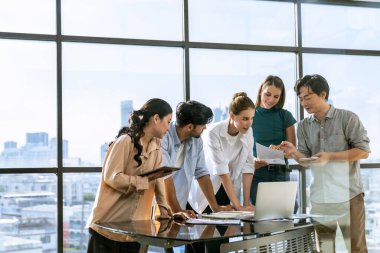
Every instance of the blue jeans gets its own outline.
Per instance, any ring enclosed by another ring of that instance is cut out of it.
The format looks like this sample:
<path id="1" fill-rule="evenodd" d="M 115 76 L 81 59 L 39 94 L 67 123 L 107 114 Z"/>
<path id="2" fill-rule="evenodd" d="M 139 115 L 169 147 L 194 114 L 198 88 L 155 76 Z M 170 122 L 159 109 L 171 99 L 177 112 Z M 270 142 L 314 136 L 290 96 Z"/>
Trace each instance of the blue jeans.
<path id="1" fill-rule="evenodd" d="M 290 179 L 290 172 L 288 171 L 284 171 L 276 169 L 268 170 L 268 166 L 266 166 L 256 169 L 254 174 L 250 192 L 250 198 L 253 205 L 257 204 L 256 203 L 256 199 L 258 184 L 261 182 L 278 182 L 289 181 Z M 296 200 L 295 206 L 294 213 L 296 213 L 298 209 L 298 203 Z"/>

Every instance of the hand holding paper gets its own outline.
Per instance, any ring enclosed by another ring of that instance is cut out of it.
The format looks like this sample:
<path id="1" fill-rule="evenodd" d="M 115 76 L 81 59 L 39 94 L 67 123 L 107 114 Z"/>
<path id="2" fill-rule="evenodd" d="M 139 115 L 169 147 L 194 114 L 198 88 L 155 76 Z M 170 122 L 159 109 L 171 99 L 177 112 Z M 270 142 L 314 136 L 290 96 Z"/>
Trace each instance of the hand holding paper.
<path id="1" fill-rule="evenodd" d="M 258 143 L 256 143 L 256 147 L 257 157 L 258 158 L 265 161 L 269 164 L 276 164 L 285 165 L 284 154 L 285 153 L 281 150 L 272 149 Z"/>

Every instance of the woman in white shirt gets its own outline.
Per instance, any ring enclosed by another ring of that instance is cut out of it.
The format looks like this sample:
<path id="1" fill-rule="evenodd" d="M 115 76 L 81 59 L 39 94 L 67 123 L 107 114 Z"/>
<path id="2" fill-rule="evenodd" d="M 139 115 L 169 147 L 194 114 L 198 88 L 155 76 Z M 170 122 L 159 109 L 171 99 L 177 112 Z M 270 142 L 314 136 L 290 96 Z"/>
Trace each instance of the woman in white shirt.
<path id="1" fill-rule="evenodd" d="M 208 166 L 217 200 L 219 205 L 226 205 L 231 204 L 236 210 L 253 211 L 255 207 L 250 204 L 250 188 L 254 171 L 253 145 L 254 143 L 251 125 L 252 125 L 255 112 L 255 105 L 245 92 L 235 93 L 229 107 L 229 118 L 225 121 L 219 122 L 210 126 L 204 135 L 206 162 Z M 193 208 L 199 212 L 204 212 L 207 205 L 201 195 L 198 185 L 194 184 L 189 201 Z M 242 184 L 243 186 L 243 204 L 241 204 L 240 199 Z"/>

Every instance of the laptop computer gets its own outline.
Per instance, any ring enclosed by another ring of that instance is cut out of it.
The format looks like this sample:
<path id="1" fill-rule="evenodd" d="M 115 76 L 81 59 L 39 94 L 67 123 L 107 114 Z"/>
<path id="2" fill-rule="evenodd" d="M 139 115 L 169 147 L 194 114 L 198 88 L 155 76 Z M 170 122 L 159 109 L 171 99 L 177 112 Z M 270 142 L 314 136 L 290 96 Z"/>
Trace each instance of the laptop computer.
<path id="1" fill-rule="evenodd" d="M 275 219 L 290 218 L 294 218 L 293 214 L 294 210 L 297 191 L 298 182 L 289 181 L 287 182 L 262 182 L 258 184 L 258 188 L 256 200 L 255 212 L 241 211 L 225 211 L 208 214 L 204 214 L 200 215 L 204 218 L 219 219 L 240 219 L 244 221 L 255 221 Z"/>
<path id="2" fill-rule="evenodd" d="M 283 218 L 289 218 L 293 217 L 297 191 L 298 182 L 292 181 L 286 182 L 262 182 L 258 184 L 258 187 L 256 201 L 256 209 L 253 217 L 249 218 L 252 220 L 265 220 Z"/>

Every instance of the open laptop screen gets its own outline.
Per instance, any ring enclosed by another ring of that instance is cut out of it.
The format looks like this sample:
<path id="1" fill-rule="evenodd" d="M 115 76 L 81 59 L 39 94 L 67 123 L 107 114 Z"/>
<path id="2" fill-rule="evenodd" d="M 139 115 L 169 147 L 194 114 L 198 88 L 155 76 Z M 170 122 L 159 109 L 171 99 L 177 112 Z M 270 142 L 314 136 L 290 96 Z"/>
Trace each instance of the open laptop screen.
<path id="1" fill-rule="evenodd" d="M 256 209 L 254 217 L 255 220 L 264 220 L 280 218 L 288 218 L 292 217 L 294 209 L 296 197 L 297 189 L 298 182 L 291 181 L 287 182 L 262 182 L 258 184 L 258 188 L 256 200 Z"/>

